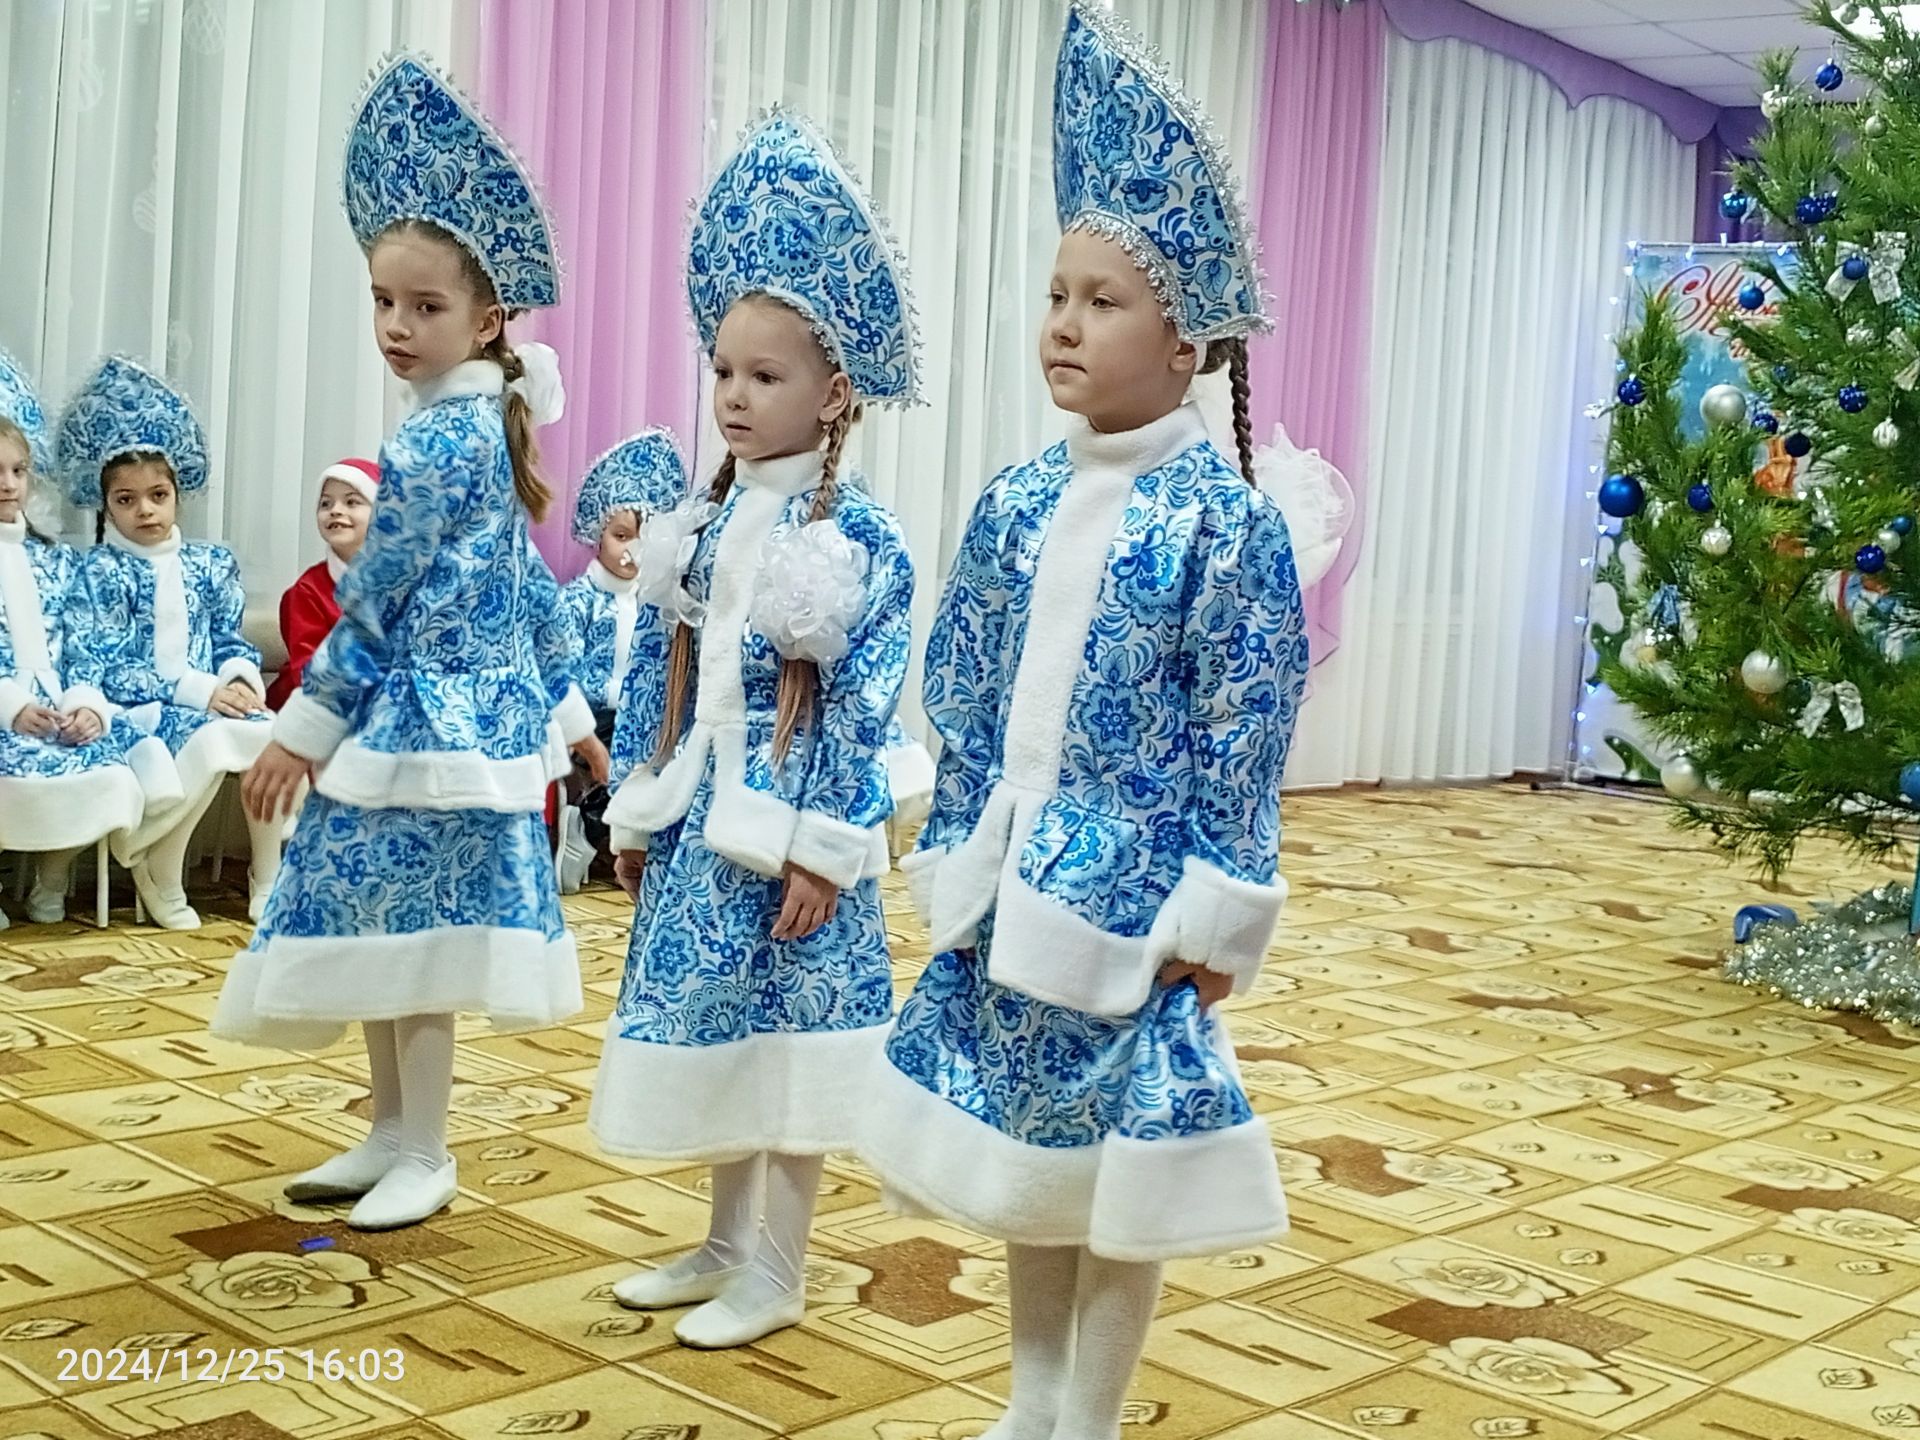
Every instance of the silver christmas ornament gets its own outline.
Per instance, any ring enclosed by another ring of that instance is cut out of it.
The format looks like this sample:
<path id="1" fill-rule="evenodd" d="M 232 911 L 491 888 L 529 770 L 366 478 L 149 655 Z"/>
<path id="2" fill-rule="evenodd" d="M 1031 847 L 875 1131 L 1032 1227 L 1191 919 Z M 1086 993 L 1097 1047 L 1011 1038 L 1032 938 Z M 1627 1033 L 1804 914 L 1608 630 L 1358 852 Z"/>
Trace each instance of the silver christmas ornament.
<path id="1" fill-rule="evenodd" d="M 1887 133 L 1888 124 L 1884 116 L 1877 114 L 1872 114 L 1863 122 L 1862 131 L 1865 136 L 1870 139 L 1880 139 Z"/>
<path id="2" fill-rule="evenodd" d="M 1730 550 L 1732 542 L 1732 535 L 1723 525 L 1715 524 L 1702 533 L 1700 540 L 1701 549 L 1709 555 L 1717 557 L 1725 556 Z"/>
<path id="3" fill-rule="evenodd" d="M 1876 426 L 1872 434 L 1875 445 L 1884 450 L 1893 448 L 1897 445 L 1901 433 L 1895 422 L 1890 419 L 1885 419 Z"/>
<path id="4" fill-rule="evenodd" d="M 1732 426 L 1744 420 L 1747 410 L 1747 399 L 1743 391 L 1735 385 L 1723 383 L 1710 387 L 1703 395 L 1700 402 L 1700 414 L 1709 425 Z"/>
<path id="5" fill-rule="evenodd" d="M 1673 757 L 1660 767 L 1660 779 L 1665 791 L 1677 798 L 1684 798 L 1694 795 L 1703 787 L 1703 778 L 1691 757 L 1681 754 Z"/>
<path id="6" fill-rule="evenodd" d="M 1865 348 L 1874 344 L 1878 337 L 1874 328 L 1869 323 L 1861 322 L 1850 327 L 1847 333 L 1847 342 L 1856 348 Z"/>
<path id="7" fill-rule="evenodd" d="M 1902 540 L 1901 534 L 1890 527 L 1883 527 L 1877 533 L 1875 542 L 1885 553 L 1890 555 L 1899 548 Z"/>
<path id="8" fill-rule="evenodd" d="M 1887 60 L 1885 68 L 1887 74 L 1898 77 L 1906 75 L 1911 67 L 1911 61 L 1905 55 L 1896 55 Z"/>
<path id="9" fill-rule="evenodd" d="M 1757 649 L 1745 656 L 1740 669 L 1742 681 L 1749 690 L 1758 695 L 1770 696 L 1785 688 L 1791 677 L 1786 664 L 1778 658 L 1762 650 Z"/>

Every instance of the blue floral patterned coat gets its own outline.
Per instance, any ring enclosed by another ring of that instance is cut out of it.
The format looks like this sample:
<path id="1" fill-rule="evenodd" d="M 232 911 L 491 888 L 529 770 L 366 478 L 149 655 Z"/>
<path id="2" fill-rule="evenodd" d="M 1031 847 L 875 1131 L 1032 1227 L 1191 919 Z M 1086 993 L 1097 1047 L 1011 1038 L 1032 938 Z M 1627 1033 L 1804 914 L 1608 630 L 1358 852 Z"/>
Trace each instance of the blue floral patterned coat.
<path id="1" fill-rule="evenodd" d="M 1256 975 L 1287 890 L 1277 873 L 1279 784 L 1309 661 L 1299 591 L 1283 517 L 1207 443 L 1196 407 L 1187 406 L 1141 430 L 1114 437 L 1088 431 L 997 477 L 979 501 L 954 564 L 925 658 L 925 709 L 944 741 L 931 816 L 904 868 L 937 952 L 973 946 L 980 920 L 996 915 L 988 958 L 991 979 L 1032 996 L 1094 1015 L 1128 1015 L 1147 999 L 1155 972 L 1174 957 L 1228 973 L 1243 990 Z"/>
<path id="2" fill-rule="evenodd" d="M 275 738 L 298 755 L 323 763 L 315 787 L 323 796 L 364 808 L 541 810 L 548 784 L 568 771 L 567 746 L 593 733 L 593 716 L 572 677 L 579 644 L 553 575 L 531 544 L 524 509 L 516 501 L 500 405 L 501 373 L 492 362 L 470 360 L 421 388 L 420 407 L 402 423 L 382 451 L 382 484 L 365 546 L 338 586 L 341 619 L 308 665 L 301 688 L 276 721 Z"/>
<path id="3" fill-rule="evenodd" d="M 645 643 L 637 634 L 641 608 L 635 600 L 636 581 L 617 579 L 595 559 L 586 571 L 562 588 L 562 599 L 582 646 L 577 678 L 590 706 L 598 712 L 618 709 L 631 667 L 639 657 L 634 647 Z"/>

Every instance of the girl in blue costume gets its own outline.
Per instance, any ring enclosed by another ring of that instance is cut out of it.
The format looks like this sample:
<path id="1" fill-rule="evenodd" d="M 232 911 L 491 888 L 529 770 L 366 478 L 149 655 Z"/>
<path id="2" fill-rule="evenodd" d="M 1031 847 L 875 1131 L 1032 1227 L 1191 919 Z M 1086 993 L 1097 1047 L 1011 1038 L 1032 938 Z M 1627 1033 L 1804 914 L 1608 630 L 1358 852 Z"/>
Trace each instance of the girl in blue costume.
<path id="1" fill-rule="evenodd" d="M 619 717 L 637 763 L 607 810 L 624 879 L 640 891 L 630 956 L 595 1087 L 590 1122 L 599 1143 L 616 1153 L 704 1160 L 713 1164 L 713 1214 L 704 1246 L 616 1285 L 616 1298 L 639 1309 L 704 1303 L 675 1326 L 681 1342 L 704 1349 L 745 1344 L 803 1318 L 803 1260 L 824 1152 L 850 1147 L 864 1083 L 892 1012 L 889 958 L 877 880 L 889 867 L 884 825 L 892 810 L 885 745 L 909 659 L 913 570 L 898 523 L 842 465 L 846 438 L 861 401 L 907 403 L 916 397 L 915 347 L 903 267 L 865 197 L 817 132 L 800 117 L 777 112 L 752 129 L 709 189 L 697 216 L 687 274 L 693 313 L 714 368 L 714 415 L 728 452 L 709 486 L 642 534 L 641 598 L 677 621 L 664 682 Z"/>
<path id="2" fill-rule="evenodd" d="M 183 798 L 175 804 L 150 803 L 139 827 L 112 840 L 154 922 L 169 929 L 195 929 L 201 921 L 187 900 L 182 877 L 188 843 L 226 775 L 245 771 L 269 741 L 259 652 L 241 633 L 247 595 L 233 554 L 221 545 L 183 538 L 177 517 L 181 496 L 202 490 L 210 476 L 206 438 L 184 395 L 130 358 L 104 360 L 68 402 L 56 430 L 56 460 L 71 504 L 101 509 L 98 543 L 81 563 L 88 615 L 76 652 L 76 676 L 126 710 L 134 727 L 163 741 L 176 766 Z M 279 864 L 281 833 L 274 825 L 251 825 L 251 907 L 256 916 Z"/>
<path id="3" fill-rule="evenodd" d="M 1285 1206 L 1267 1131 L 1247 1101 L 1215 1001 L 1253 982 L 1287 891 L 1277 874 L 1280 779 L 1308 663 L 1292 550 L 1280 511 L 1252 487 L 1244 335 L 1265 326 L 1252 237 L 1203 117 L 1101 6 L 1074 0 L 1060 53 L 1055 88 L 1055 175 L 1062 236 L 1038 350 L 1054 403 L 1074 416 L 1066 442 L 995 477 L 973 511 L 936 617 L 925 663 L 924 707 L 943 740 L 933 810 L 915 853 L 902 863 L 937 952 L 902 1009 L 871 1097 L 865 1152 L 893 1197 L 1007 1241 L 1012 1324 L 1012 1402 L 991 1440 L 1117 1440 L 1127 1384 L 1147 1339 L 1164 1259 L 1253 1246 L 1285 1230 Z M 1187 390 L 1195 370 L 1231 366 L 1240 471 L 1212 446 Z"/>
<path id="4" fill-rule="evenodd" d="M 596 548 L 595 560 L 561 592 L 572 623 L 583 644 L 578 680 L 595 714 L 597 736 L 611 744 L 622 696 L 635 667 L 659 669 L 665 662 L 665 632 L 656 610 L 648 606 L 644 621 L 637 595 L 637 544 L 642 524 L 655 515 L 672 510 L 685 499 L 687 474 L 676 442 L 670 431 L 655 426 L 625 439 L 597 459 L 588 469 L 575 502 L 572 530 L 576 542 Z M 586 787 L 560 815 L 560 887 L 565 894 L 577 891 L 606 832 L 602 817 L 610 795 L 604 786 Z"/>
<path id="5" fill-rule="evenodd" d="M 529 181 L 497 135 L 421 58 L 400 54 L 378 69 L 348 137 L 344 192 L 346 215 L 369 260 L 376 342 L 393 373 L 410 384 L 416 408 L 382 449 L 379 493 L 366 544 L 338 587 L 342 618 L 312 659 L 243 790 L 250 814 L 278 817 L 310 776 L 312 785 L 254 943 L 233 961 L 212 1026 L 217 1036 L 289 1048 L 319 1048 L 358 1020 L 367 1038 L 373 1094 L 373 1129 L 363 1144 L 292 1180 L 285 1192 L 299 1202 L 357 1198 L 347 1223 L 359 1229 L 387 1229 L 424 1220 L 455 1196 L 455 1165 L 445 1146 L 456 1011 L 483 1012 L 499 1030 L 548 1027 L 582 1007 L 575 947 L 562 919 L 542 814 L 548 785 L 567 771 L 570 745 L 604 778 L 606 755 L 572 675 L 574 652 L 553 576 L 529 542 L 528 517 L 546 509 L 532 426 L 557 418 L 558 382 L 546 347 L 509 347 L 502 329 L 509 310 L 556 303 L 559 282 L 549 226 Z"/>
<path id="6" fill-rule="evenodd" d="M 162 740 L 139 734 L 98 688 L 79 679 L 76 660 L 88 612 L 78 581 L 79 556 L 34 530 L 27 513 L 32 481 L 52 469 L 44 412 L 26 376 L 10 355 L 0 351 L 0 851 L 39 852 L 35 881 L 27 899 L 27 918 L 38 924 L 62 920 L 72 859 L 82 848 L 106 835 L 124 836 L 138 826 L 149 803 L 162 808 L 182 798 L 176 769 Z"/>

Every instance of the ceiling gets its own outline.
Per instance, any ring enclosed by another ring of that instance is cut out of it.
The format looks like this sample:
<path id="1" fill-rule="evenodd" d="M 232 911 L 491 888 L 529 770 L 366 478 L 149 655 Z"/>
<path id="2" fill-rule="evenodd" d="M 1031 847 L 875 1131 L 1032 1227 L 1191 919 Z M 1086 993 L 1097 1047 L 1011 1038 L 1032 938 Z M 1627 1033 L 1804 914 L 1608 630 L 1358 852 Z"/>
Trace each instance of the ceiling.
<path id="1" fill-rule="evenodd" d="M 1613 60 L 1646 76 L 1724 106 L 1755 105 L 1759 91 L 1754 66 L 1762 52 L 1786 46 L 1801 51 L 1796 75 L 1807 80 L 1829 56 L 1829 34 L 1802 19 L 1803 0 L 1470 0 L 1477 8 L 1550 35 L 1574 47 Z M 1850 81 L 1838 94 L 1849 98 L 1855 91 Z"/>

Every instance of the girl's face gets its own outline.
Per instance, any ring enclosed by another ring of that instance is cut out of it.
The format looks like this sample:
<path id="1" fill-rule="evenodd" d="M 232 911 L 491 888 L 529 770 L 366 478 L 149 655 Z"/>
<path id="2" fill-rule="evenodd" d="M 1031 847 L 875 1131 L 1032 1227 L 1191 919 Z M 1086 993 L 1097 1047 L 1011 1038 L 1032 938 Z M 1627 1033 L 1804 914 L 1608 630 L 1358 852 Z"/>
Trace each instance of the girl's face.
<path id="1" fill-rule="evenodd" d="M 500 305 L 476 297 L 464 254 L 455 242 L 411 229 L 397 229 L 379 238 L 368 258 L 372 285 L 374 337 L 394 376 L 417 384 L 427 381 L 480 354 L 483 347 L 501 333 L 504 315 Z"/>
<path id="2" fill-rule="evenodd" d="M 31 472 L 30 451 L 24 440 L 12 433 L 0 434 L 0 523 L 13 524 L 21 518 Z"/>
<path id="3" fill-rule="evenodd" d="M 335 477 L 323 481 L 316 513 L 317 525 L 324 541 L 342 562 L 349 561 L 357 554 L 365 540 L 372 507 L 364 495 L 352 486 Z"/>
<path id="4" fill-rule="evenodd" d="M 1039 358 L 1055 405 L 1086 417 L 1099 432 L 1114 433 L 1135 429 L 1173 411 L 1182 401 L 1198 360 L 1195 346 L 1180 339 L 1163 312 L 1143 272 L 1119 244 L 1098 234 L 1078 229 L 1062 237 L 1049 290 L 1049 304 L 1039 337 Z"/>
<path id="5" fill-rule="evenodd" d="M 598 562 L 619 580 L 630 580 L 637 574 L 637 562 L 629 552 L 629 548 L 638 537 L 640 527 L 637 516 L 631 510 L 619 510 L 609 516 L 602 529 L 598 551 Z"/>
<path id="6" fill-rule="evenodd" d="M 794 308 L 765 296 L 747 296 L 730 307 L 717 332 L 712 364 L 715 379 L 713 415 L 734 458 L 756 460 L 802 453 L 817 448 L 827 425 L 845 411 L 853 396 L 848 376 L 832 367 L 806 320 Z"/>
<path id="7" fill-rule="evenodd" d="M 117 531 L 128 540 L 144 545 L 157 544 L 169 538 L 177 520 L 177 489 L 172 469 L 163 459 L 141 459 L 116 462 L 108 467 L 105 477 L 105 496 L 108 516 Z"/>

